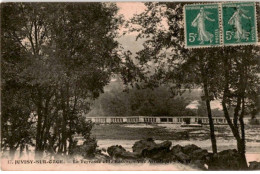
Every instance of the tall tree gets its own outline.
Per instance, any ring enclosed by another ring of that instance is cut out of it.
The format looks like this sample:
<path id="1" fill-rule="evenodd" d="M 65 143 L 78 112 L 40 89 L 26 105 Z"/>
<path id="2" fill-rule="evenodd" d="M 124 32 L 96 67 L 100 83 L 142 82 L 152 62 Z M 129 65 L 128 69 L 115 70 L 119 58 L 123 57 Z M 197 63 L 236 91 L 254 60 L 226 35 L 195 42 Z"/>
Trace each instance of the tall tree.
<path id="1" fill-rule="evenodd" d="M 259 70 L 259 64 L 257 60 L 259 53 L 259 47 L 255 46 L 247 46 L 220 48 L 194 49 L 190 50 L 184 49 L 184 40 L 183 17 L 182 12 L 184 3 L 146 3 L 147 9 L 145 12 L 133 18 L 130 24 L 134 24 L 133 31 L 139 31 L 137 38 L 146 38 L 143 50 L 139 52 L 137 59 L 141 62 L 139 63 L 149 69 L 154 64 L 154 69 L 151 76 L 149 71 L 149 79 L 153 82 L 159 81 L 159 83 L 169 83 L 174 84 L 174 88 L 179 88 L 201 87 L 204 91 L 204 96 L 202 97 L 206 103 L 209 121 L 213 153 L 217 153 L 217 149 L 211 110 L 210 101 L 217 98 L 222 100 L 224 114 L 233 133 L 237 141 L 237 147 L 238 151 L 241 155 L 241 168 L 245 169 L 247 165 L 245 157 L 245 136 L 243 116 L 249 111 L 254 102 L 253 95 L 257 93 L 257 83 L 260 77 L 256 75 Z M 228 110 L 234 108 L 232 121 Z"/>
<path id="2" fill-rule="evenodd" d="M 43 150 L 50 146 L 55 151 L 66 154 L 70 151 L 74 143 L 73 135 L 81 130 L 86 130 L 76 128 L 79 121 L 84 113 L 88 112 L 89 102 L 103 92 L 103 87 L 110 82 L 110 77 L 113 73 L 118 71 L 121 64 L 121 60 L 118 55 L 118 44 L 114 39 L 117 35 L 116 31 L 121 21 L 120 16 L 116 16 L 117 10 L 115 3 L 7 3 L 2 5 L 3 22 L 1 35 L 2 34 L 7 50 L 1 53 L 8 58 L 12 44 L 17 47 L 17 54 L 23 61 L 18 65 L 15 59 L 16 55 L 10 58 L 14 63 L 14 68 L 22 67 L 9 79 L 5 75 L 3 81 L 14 81 L 24 87 L 27 94 L 27 98 L 30 106 L 28 113 L 34 113 L 34 119 L 36 119 L 36 152 L 42 155 Z M 11 69 L 4 69 L 4 74 L 12 74 Z M 12 84 L 5 82 L 4 89 L 10 88 Z M 14 117 L 14 115 L 3 112 L 8 117 Z M 7 59 L 3 59 L 3 63 L 9 63 Z M 17 117 L 23 117 L 20 113 Z M 5 101 L 3 105 L 9 104 Z M 20 106 L 24 109 L 25 106 Z"/>
<path id="3" fill-rule="evenodd" d="M 137 38 L 145 38 L 144 49 L 139 52 L 137 58 L 142 66 L 140 69 L 144 71 L 149 80 L 146 80 L 149 85 L 158 85 L 166 83 L 170 84 L 175 94 L 180 93 L 186 89 L 202 87 L 204 94 L 203 99 L 206 104 L 210 127 L 210 131 L 213 153 L 217 153 L 216 136 L 215 138 L 214 127 L 211 110 L 210 101 L 214 99 L 214 94 L 216 91 L 214 84 L 218 81 L 219 61 L 216 57 L 218 49 L 214 48 L 210 48 L 210 51 L 205 52 L 205 49 L 197 49 L 189 50 L 184 48 L 184 34 L 183 13 L 183 9 L 184 3 L 145 3 L 147 8 L 146 11 L 134 17 L 129 24 L 131 28 L 131 31 L 135 31 L 139 32 Z"/>
<path id="4" fill-rule="evenodd" d="M 222 104 L 224 113 L 226 119 L 237 142 L 237 148 L 239 153 L 241 157 L 241 169 L 247 168 L 246 155 L 245 157 L 246 147 L 246 140 L 245 129 L 244 116 L 252 112 L 252 105 L 255 105 L 255 100 L 254 94 L 257 94 L 259 86 L 260 79 L 257 74 L 259 67 L 259 57 L 260 51 L 259 47 L 255 46 L 240 46 L 242 47 L 226 48 L 223 49 L 222 66 L 224 71 L 222 75 L 223 79 L 223 82 L 219 84 L 220 96 L 222 100 Z M 228 111 L 230 107 L 234 108 L 233 117 L 231 115 Z"/>

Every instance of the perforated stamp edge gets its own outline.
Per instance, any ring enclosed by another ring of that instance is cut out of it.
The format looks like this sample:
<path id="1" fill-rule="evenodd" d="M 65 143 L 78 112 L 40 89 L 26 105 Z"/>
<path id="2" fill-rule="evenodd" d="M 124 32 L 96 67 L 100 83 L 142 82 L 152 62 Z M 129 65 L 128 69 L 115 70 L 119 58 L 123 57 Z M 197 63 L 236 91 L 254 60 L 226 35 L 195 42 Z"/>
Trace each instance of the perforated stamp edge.
<path id="1" fill-rule="evenodd" d="M 256 6 L 257 2 L 255 1 L 230 1 L 228 2 L 223 2 L 213 3 L 215 2 L 209 3 L 199 3 L 185 4 L 183 7 L 183 14 L 184 32 L 184 45 L 185 49 L 189 49 L 208 48 L 225 47 L 228 46 L 239 46 L 254 45 L 259 46 L 260 44 L 260 42 L 258 42 L 258 26 L 259 24 L 257 22 L 257 10 Z M 185 7 L 189 5 L 209 5 L 212 4 L 218 4 L 219 26 L 220 32 L 219 30 L 220 36 L 220 44 L 218 45 L 213 45 L 195 46 L 187 46 L 187 40 L 186 35 L 187 31 L 186 20 L 186 12 Z M 223 23 L 222 8 L 222 4 L 229 3 L 244 3 L 254 3 L 254 7 L 255 11 L 254 15 L 255 19 L 256 31 L 256 40 L 255 42 L 247 43 L 229 44 L 224 44 Z M 260 9 L 260 2 L 258 2 L 259 7 Z"/>
<path id="2" fill-rule="evenodd" d="M 222 2 L 220 3 L 221 17 L 221 25 L 222 23 L 221 27 L 222 27 L 221 29 L 223 46 L 238 46 L 255 45 L 259 45 L 258 38 L 258 30 L 257 15 L 256 2 L 254 1 L 232 1 L 228 2 Z M 224 33 L 223 24 L 223 20 L 222 5 L 225 4 L 230 4 L 232 3 L 253 3 L 254 5 L 254 17 L 255 21 L 253 22 L 255 22 L 256 40 L 255 42 L 239 43 L 225 44 L 224 41 L 224 36 L 223 31 Z M 260 6 L 260 3 L 259 4 Z"/>
<path id="3" fill-rule="evenodd" d="M 186 34 L 187 34 L 186 17 L 186 12 L 185 8 L 186 6 L 195 5 L 217 5 L 218 7 L 218 13 L 219 27 L 220 30 L 220 10 L 221 8 L 220 3 L 216 2 L 210 2 L 212 3 L 207 2 L 205 3 L 199 3 L 185 4 L 183 7 L 183 15 L 184 31 L 184 44 L 186 49 L 190 49 L 205 48 L 212 48 L 221 47 L 223 46 L 222 41 L 222 34 L 221 36 L 222 31 L 219 31 L 219 35 L 220 43 L 217 45 L 212 45 L 190 46 L 187 45 L 187 39 Z"/>

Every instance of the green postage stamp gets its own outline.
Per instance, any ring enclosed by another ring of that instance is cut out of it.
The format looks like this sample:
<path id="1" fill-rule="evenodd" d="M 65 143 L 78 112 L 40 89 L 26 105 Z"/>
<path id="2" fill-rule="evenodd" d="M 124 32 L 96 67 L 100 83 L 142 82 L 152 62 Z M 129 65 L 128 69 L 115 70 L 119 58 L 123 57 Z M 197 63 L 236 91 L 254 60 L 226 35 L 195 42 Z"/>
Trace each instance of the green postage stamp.
<path id="1" fill-rule="evenodd" d="M 221 44 L 220 41 L 219 13 L 219 9 L 218 4 L 192 4 L 190 5 L 185 5 L 184 9 L 185 23 L 185 40 L 186 46 L 187 48 L 192 47 L 200 47 L 217 46 Z"/>
<path id="2" fill-rule="evenodd" d="M 222 6 L 222 12 L 223 34 L 223 39 L 224 45 L 236 45 L 253 44 L 257 42 L 256 19 L 256 14 L 255 3 L 253 2 L 245 2 L 241 3 L 223 3 Z"/>
<path id="3" fill-rule="evenodd" d="M 184 9 L 185 39 L 185 44 L 186 48 L 210 47 L 214 46 L 237 45 L 257 44 L 257 35 L 256 12 L 255 2 L 231 2 L 229 3 L 195 4 L 184 5 Z"/>

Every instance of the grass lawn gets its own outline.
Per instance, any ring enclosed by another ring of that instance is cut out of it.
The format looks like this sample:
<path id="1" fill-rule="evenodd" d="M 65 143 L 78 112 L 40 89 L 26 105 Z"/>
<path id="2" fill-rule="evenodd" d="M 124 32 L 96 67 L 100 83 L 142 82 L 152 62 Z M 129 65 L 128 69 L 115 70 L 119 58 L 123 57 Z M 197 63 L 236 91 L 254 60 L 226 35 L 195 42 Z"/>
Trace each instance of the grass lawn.
<path id="1" fill-rule="evenodd" d="M 209 126 L 205 125 L 201 128 L 184 129 L 179 126 L 181 125 L 166 125 L 162 124 L 158 125 L 151 125 L 129 124 L 106 124 L 102 125 L 94 125 L 92 131 L 92 135 L 98 140 L 98 145 L 102 148 L 106 148 L 115 144 L 121 145 L 127 149 L 131 149 L 135 141 L 143 139 L 152 138 L 155 140 L 161 141 L 170 140 L 174 145 L 178 144 L 183 145 L 191 144 L 195 144 L 207 150 L 211 150 L 211 144 L 209 134 Z M 219 150 L 232 149 L 236 149 L 236 141 L 232 134 L 231 129 L 227 126 L 215 126 L 215 132 L 217 140 Z M 260 145 L 260 126 L 253 126 L 247 125 L 246 130 L 247 152 L 252 153 L 260 153 L 259 149 Z"/>
<path id="2" fill-rule="evenodd" d="M 98 139 L 102 139 L 133 140 L 137 140 L 141 139 L 152 138 L 158 140 L 185 140 L 189 139 L 189 134 L 192 130 L 193 129 L 187 130 L 185 130 L 171 131 L 162 126 L 152 125 L 151 127 L 150 125 L 142 127 L 136 126 L 138 127 L 127 127 L 130 125 L 124 124 L 106 124 L 104 125 L 94 125 L 94 127 L 92 131 L 92 135 L 93 135 Z"/>

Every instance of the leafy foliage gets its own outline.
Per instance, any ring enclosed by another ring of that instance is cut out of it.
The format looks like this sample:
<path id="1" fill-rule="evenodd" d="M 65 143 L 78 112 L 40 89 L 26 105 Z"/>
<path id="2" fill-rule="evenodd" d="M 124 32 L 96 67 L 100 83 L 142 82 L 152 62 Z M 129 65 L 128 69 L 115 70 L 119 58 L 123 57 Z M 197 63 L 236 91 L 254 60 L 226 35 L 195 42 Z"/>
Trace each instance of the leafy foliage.
<path id="1" fill-rule="evenodd" d="M 103 91 L 103 87 L 109 83 L 111 75 L 119 71 L 122 64 L 119 54 L 118 43 L 113 39 L 118 36 L 117 29 L 122 21 L 121 17 L 116 15 L 117 11 L 117 6 L 113 3 L 6 3 L 2 5 L 2 18 L 1 31 L 3 76 L 2 80 L 3 98 L 2 102 L 3 110 L 2 134 L 5 141 L 4 147 L 10 146 L 11 140 L 15 142 L 17 147 L 22 142 L 28 145 L 35 137 L 36 141 L 36 151 L 41 153 L 46 149 L 55 152 L 66 154 L 70 152 L 75 143 L 72 136 L 76 134 L 82 134 L 85 138 L 87 142 L 90 138 L 91 123 L 85 122 L 82 116 L 89 111 L 89 105 L 91 100 L 98 97 Z M 9 127 L 21 128 L 21 130 L 13 129 Z M 31 124 L 30 119 L 34 120 L 34 124 Z M 16 133 L 16 138 L 10 137 Z"/>
<path id="2" fill-rule="evenodd" d="M 194 98 L 184 97 L 179 96 L 173 97 L 166 86 L 153 89 L 132 89 L 128 92 L 124 92 L 119 90 L 112 90 L 101 95 L 99 99 L 95 101 L 93 109 L 88 115 L 109 116 L 141 116 L 139 115 L 146 116 L 185 116 L 189 115 L 193 116 L 197 113 L 193 110 L 185 108 Z"/>
<path id="3" fill-rule="evenodd" d="M 252 113 L 252 108 L 256 107 L 256 99 L 252 95 L 258 92 L 259 77 L 257 74 L 259 71 L 259 46 L 246 46 L 209 48 L 205 49 L 184 49 L 184 42 L 183 3 L 167 3 L 161 2 L 159 3 L 146 3 L 147 9 L 141 14 L 136 16 L 131 20 L 129 25 L 133 25 L 132 30 L 139 32 L 137 38 L 146 38 L 144 45 L 144 49 L 139 52 L 137 58 L 144 69 L 151 69 L 151 64 L 155 64 L 153 72 L 144 72 L 147 76 L 148 81 L 153 81 L 149 84 L 160 84 L 164 83 L 171 84 L 176 91 L 182 88 L 201 87 L 205 93 L 203 97 L 206 103 L 209 120 L 210 123 L 213 152 L 217 153 L 216 142 L 214 132 L 214 127 L 210 105 L 210 101 L 218 98 L 222 100 L 224 114 L 232 131 L 234 136 L 237 140 L 239 151 L 243 160 L 241 164 L 242 168 L 246 166 L 245 153 L 245 137 L 243 117 L 246 113 Z M 233 117 L 234 123 L 231 122 L 229 109 L 234 108 Z M 239 132 L 238 119 L 240 123 L 240 130 Z"/>

